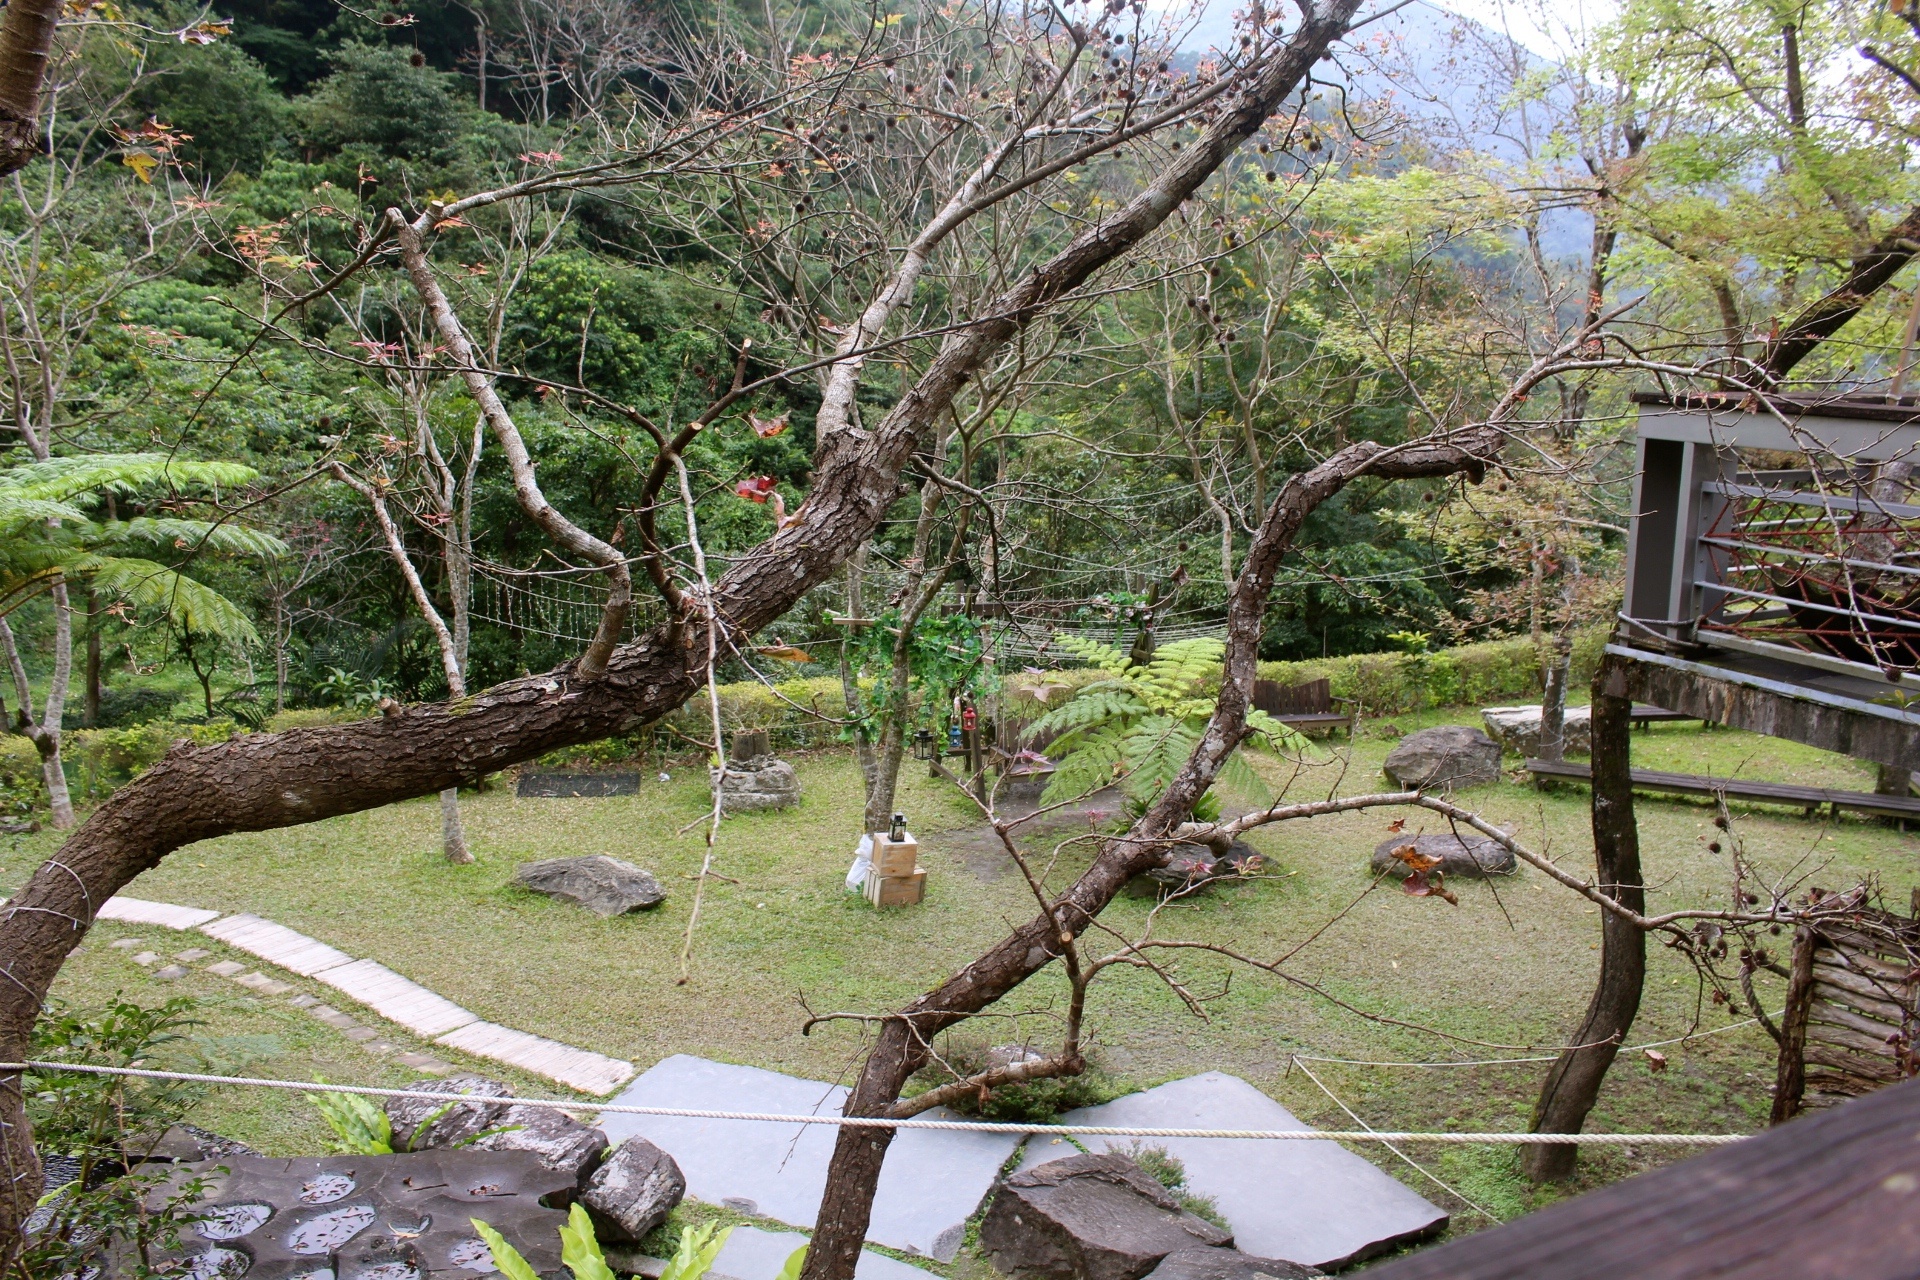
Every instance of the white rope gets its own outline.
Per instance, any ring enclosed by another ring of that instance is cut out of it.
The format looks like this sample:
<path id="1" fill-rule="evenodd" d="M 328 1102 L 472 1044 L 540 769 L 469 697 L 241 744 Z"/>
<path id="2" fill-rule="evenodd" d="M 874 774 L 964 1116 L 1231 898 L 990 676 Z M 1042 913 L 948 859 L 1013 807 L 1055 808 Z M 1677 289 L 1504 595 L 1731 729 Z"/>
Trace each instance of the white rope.
<path id="1" fill-rule="evenodd" d="M 1452 1061 L 1379 1061 L 1344 1059 L 1297 1054 L 1289 1055 L 1296 1062 L 1314 1062 L 1326 1064 L 1394 1068 L 1461 1068 L 1516 1064 L 1533 1064 L 1558 1061 L 1565 1051 L 1559 1054 L 1484 1060 Z M 1758 1019 L 1748 1018 L 1722 1027 L 1657 1041 L 1622 1047 L 1620 1053 L 1629 1054 L 1691 1041 L 1757 1024 Z M 1774 1013 L 1773 1018 L 1784 1016 L 1782 1011 Z"/>
<path id="2" fill-rule="evenodd" d="M 462 1097 L 528 1106 L 624 1114 L 863 1128 L 1161 1138 L 1201 1138 L 1367 1142 L 1418 1142 L 1447 1144 L 1624 1146 L 1629 1145 L 1725 1145 L 1748 1139 L 1746 1134 L 1429 1133 L 1380 1131 L 1259 1130 L 1032 1124 L 823 1115 L 795 1115 L 583 1102 L 575 1100 L 512 1097 L 507 1099 L 429 1091 L 165 1071 L 53 1062 L 0 1062 L 0 1072 L 60 1071 L 226 1085 L 417 1099 L 443 1104 Z"/>

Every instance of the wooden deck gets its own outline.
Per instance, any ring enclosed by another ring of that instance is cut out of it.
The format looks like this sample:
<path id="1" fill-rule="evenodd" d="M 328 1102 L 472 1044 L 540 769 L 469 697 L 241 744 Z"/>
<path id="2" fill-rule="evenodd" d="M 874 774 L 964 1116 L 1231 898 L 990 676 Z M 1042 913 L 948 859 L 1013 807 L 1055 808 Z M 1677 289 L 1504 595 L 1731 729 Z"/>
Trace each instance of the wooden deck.
<path id="1" fill-rule="evenodd" d="M 1710 796 L 1723 791 L 1728 798 L 1801 807 L 1810 813 L 1825 805 L 1835 810 L 1846 809 L 1911 819 L 1920 819 L 1920 797 L 1905 797 L 1739 779 L 1728 779 L 1633 768 L 1631 772 L 1635 789 Z M 1535 778 L 1587 782 L 1591 781 L 1591 769 L 1585 764 L 1528 759 L 1524 766 Z"/>
<path id="2" fill-rule="evenodd" d="M 1455 1242 L 1369 1268 L 1366 1280 L 1784 1280 L 1909 1280 L 1920 1273 L 1920 1165 L 1913 1136 L 1920 1127 L 1920 1081 L 1908 1081 L 1767 1131 L 1747 1141 L 1612 1184 Z"/>

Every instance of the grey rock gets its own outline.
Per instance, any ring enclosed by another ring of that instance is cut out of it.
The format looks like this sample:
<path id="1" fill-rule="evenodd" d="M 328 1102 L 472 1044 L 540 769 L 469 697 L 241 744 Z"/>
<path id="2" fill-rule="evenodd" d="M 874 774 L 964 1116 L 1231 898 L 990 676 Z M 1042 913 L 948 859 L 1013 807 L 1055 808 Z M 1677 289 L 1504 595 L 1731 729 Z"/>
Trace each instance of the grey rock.
<path id="1" fill-rule="evenodd" d="M 411 1092 L 425 1092 L 453 1097 L 470 1096 L 475 1100 L 459 1102 L 436 1117 L 448 1102 L 413 1098 L 388 1098 L 385 1107 L 392 1130 L 393 1146 L 398 1150 L 423 1150 L 452 1147 L 472 1142 L 477 1136 L 498 1125 L 510 1106 L 511 1089 L 502 1082 L 474 1075 L 463 1075 L 442 1079 L 421 1080 L 404 1086 Z"/>
<path id="2" fill-rule="evenodd" d="M 1417 836 L 1395 836 L 1381 842 L 1374 851 L 1370 863 L 1372 874 L 1397 870 L 1403 877 L 1411 869 L 1394 855 L 1393 850 L 1412 845 L 1421 856 L 1441 858 L 1438 869 L 1445 877 L 1481 877 L 1514 873 L 1517 864 L 1514 854 L 1504 845 L 1487 838 L 1468 839 L 1450 834 L 1430 834 Z"/>
<path id="3" fill-rule="evenodd" d="M 603 855 L 526 862 L 516 868 L 514 880 L 528 889 L 577 904 L 605 918 L 655 907 L 666 901 L 666 894 L 652 874 L 628 862 Z"/>
<path id="4" fill-rule="evenodd" d="M 1141 1280 L 1170 1253 L 1197 1245 L 1231 1246 L 1232 1235 L 1184 1210 L 1162 1185 L 1126 1156 L 1104 1153 L 1072 1156 L 1026 1169 L 1006 1179 L 980 1226 L 980 1244 L 998 1270 L 1015 1280 Z"/>
<path id="5" fill-rule="evenodd" d="M 687 1182 L 674 1158 L 643 1138 L 635 1137 L 623 1141 L 594 1173 L 580 1199 L 593 1216 L 599 1230 L 613 1240 L 639 1241 L 662 1222 L 684 1196 Z"/>
<path id="6" fill-rule="evenodd" d="M 1207 845 L 1183 842 L 1173 846 L 1166 864 L 1135 877 L 1126 887 L 1131 896 L 1153 897 L 1192 891 L 1216 881 L 1251 874 L 1260 866 L 1265 856 L 1244 841 L 1235 840 L 1225 853 L 1216 853 Z"/>
<path id="7" fill-rule="evenodd" d="M 143 1159 L 148 1163 L 188 1163 L 242 1155 L 250 1156 L 258 1153 L 245 1144 L 197 1126 L 183 1123 L 168 1127 L 153 1144 Z M 133 1149 L 139 1150 L 141 1145 L 137 1141 Z"/>
<path id="8" fill-rule="evenodd" d="M 1487 732 L 1507 751 L 1525 757 L 1540 756 L 1542 707 L 1533 705 L 1484 708 L 1481 714 Z M 1584 755 L 1590 753 L 1591 711 L 1590 707 L 1566 707 L 1563 716 L 1563 749 L 1566 754 Z"/>
<path id="9" fill-rule="evenodd" d="M 722 812 L 746 812 L 785 808 L 797 803 L 801 797 L 800 784 L 792 765 L 769 754 L 752 758 L 728 762 L 723 779 L 719 770 L 709 769 L 710 781 L 719 783 Z"/>
<path id="10" fill-rule="evenodd" d="M 983 1057 L 982 1070 L 989 1071 L 999 1070 L 1044 1060 L 1046 1055 L 1040 1051 L 1024 1045 L 1000 1045 L 989 1048 Z"/>
<path id="11" fill-rule="evenodd" d="M 1225 1248 L 1197 1246 L 1172 1252 L 1149 1275 L 1148 1280 L 1308 1280 L 1327 1274 L 1316 1268 L 1285 1260 L 1260 1257 Z"/>
<path id="12" fill-rule="evenodd" d="M 1388 753 L 1382 769 L 1386 776 L 1401 787 L 1439 790 L 1461 789 L 1497 781 L 1501 775 L 1501 746 L 1478 729 L 1462 726 L 1436 726 L 1408 735 Z"/>
<path id="13" fill-rule="evenodd" d="M 556 1109 L 515 1104 L 505 1108 L 490 1133 L 471 1144 L 477 1149 L 495 1151 L 529 1151 L 547 1167 L 571 1177 L 576 1187 L 584 1187 L 610 1144 L 604 1131 L 584 1124 Z"/>

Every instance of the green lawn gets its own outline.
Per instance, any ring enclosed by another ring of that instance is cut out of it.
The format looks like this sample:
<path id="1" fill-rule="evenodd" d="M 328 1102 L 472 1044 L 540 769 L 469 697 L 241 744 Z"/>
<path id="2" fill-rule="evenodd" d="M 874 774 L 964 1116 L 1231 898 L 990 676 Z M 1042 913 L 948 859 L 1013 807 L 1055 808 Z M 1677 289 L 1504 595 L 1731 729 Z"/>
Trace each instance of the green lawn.
<path id="1" fill-rule="evenodd" d="M 969 811 L 941 784 L 913 775 L 901 795 L 931 875 L 923 907 L 879 915 L 842 890 L 860 815 L 858 775 L 847 755 L 825 751 L 796 759 L 808 796 L 795 811 L 730 819 L 717 846 L 716 869 L 739 882 L 709 885 L 688 985 L 674 983 L 702 848 L 705 771 L 684 766 L 629 799 L 517 800 L 504 785 L 465 800 L 476 865 L 450 868 L 437 858 L 438 806 L 431 799 L 269 834 L 236 836 L 184 849 L 128 888 L 133 895 L 229 911 L 254 911 L 397 970 L 489 1018 L 648 1065 L 678 1051 L 843 1081 L 861 1061 L 862 1038 L 851 1022 L 798 1033 L 807 1010 L 885 1011 L 928 988 L 1034 909 L 1021 880 L 977 848 L 956 856 Z M 1597 949 L 1596 909 L 1527 870 L 1496 885 L 1462 884 L 1458 906 L 1377 889 L 1292 960 L 1289 971 L 1364 1010 L 1446 1031 L 1460 1042 L 1366 1021 L 1294 985 L 1198 955 L 1179 964 L 1180 980 L 1209 999 L 1202 1021 L 1150 974 L 1114 969 L 1096 990 L 1093 1059 L 1119 1086 L 1136 1087 L 1211 1068 L 1243 1075 L 1313 1123 L 1352 1124 L 1289 1057 L 1294 1054 L 1384 1062 L 1528 1057 L 1552 1052 L 1588 999 Z M 1272 859 L 1267 876 L 1182 902 L 1161 913 L 1158 935 L 1218 941 L 1260 957 L 1296 946 L 1367 889 L 1366 860 L 1394 814 L 1375 812 L 1266 828 L 1253 839 Z M 121 988 L 150 999 L 175 990 L 208 997 L 207 1052 L 224 1065 L 284 1077 L 395 1084 L 408 1077 L 295 1010 L 199 972 L 171 986 L 152 979 L 109 942 L 137 935 L 169 951 L 197 944 L 183 935 L 102 924 L 62 975 L 57 995 L 89 1002 Z M 1773 1043 L 1750 1026 L 1666 1049 L 1671 1068 L 1655 1076 L 1639 1056 L 1621 1058 L 1590 1125 L 1597 1130 L 1747 1130 L 1765 1122 Z M 1402 1128 L 1522 1128 L 1544 1064 L 1437 1069 L 1309 1064 L 1369 1125 Z M 1807 820 L 1788 810 L 1740 807 L 1735 816 L 1750 859 L 1764 875 L 1806 874 L 1825 888 L 1876 875 L 1899 903 L 1915 881 L 1915 838 L 1869 820 Z M 1669 724 L 1633 735 L 1638 765 L 1872 789 L 1870 768 L 1799 746 L 1735 732 Z M 512 866 L 528 858 L 606 852 L 653 869 L 673 896 L 659 911 L 605 921 L 510 886 Z M 1654 907 L 1715 904 L 1727 880 L 1725 857 L 1708 853 L 1711 811 L 1701 803 L 1642 797 L 1638 811 Z M 1467 795 L 1486 816 L 1574 868 L 1591 866 L 1584 789 L 1545 793 L 1508 781 Z M 200 1121 L 278 1153 L 315 1149 L 323 1131 L 298 1099 L 226 1091 L 205 1103 Z M 1376 722 L 1349 752 L 1337 741 L 1300 765 L 1263 762 L 1262 771 L 1294 797 L 1373 790 L 1393 734 Z M 1455 1147 L 1415 1157 L 1475 1203 L 1504 1218 L 1544 1201 L 1514 1175 L 1511 1151 Z M 1656 945 L 1637 1041 L 1729 1025 L 1737 1015 L 1701 1003 L 1689 969 Z M 988 1041 L 1050 1037 L 1062 988 L 1049 973 L 1008 1001 L 1010 1018 L 966 1034 Z M 0 856 L 0 889 L 15 885 L 57 842 L 46 832 L 13 840 Z M 1611 1150 L 1583 1156 L 1582 1186 L 1647 1167 L 1673 1155 Z M 1387 1153 L 1366 1152 L 1477 1229 L 1485 1220 Z M 1117 935 L 1137 934 L 1151 904 L 1122 898 L 1103 920 Z M 1062 884 L 1086 862 L 1085 842 L 1060 849 L 1051 876 Z M 1467 714 L 1394 717 L 1399 731 Z M 1780 983 L 1765 979 L 1766 996 L 1777 1009 Z M 1407 830 L 1441 825 L 1415 812 Z"/>

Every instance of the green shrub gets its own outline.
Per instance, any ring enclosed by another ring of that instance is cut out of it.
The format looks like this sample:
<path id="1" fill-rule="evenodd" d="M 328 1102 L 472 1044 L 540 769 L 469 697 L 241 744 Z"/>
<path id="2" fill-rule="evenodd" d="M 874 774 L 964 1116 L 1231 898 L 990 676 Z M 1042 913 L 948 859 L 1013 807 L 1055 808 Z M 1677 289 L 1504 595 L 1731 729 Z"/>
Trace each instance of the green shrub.
<path id="1" fill-rule="evenodd" d="M 38 752 L 26 737 L 15 734 L 0 735 L 0 811 L 10 816 L 24 816 L 46 803 L 44 777 Z"/>
<path id="2" fill-rule="evenodd" d="M 1528 638 L 1520 638 L 1478 643 L 1425 653 L 1367 654 L 1294 662 L 1259 663 L 1259 677 L 1288 686 L 1328 678 L 1335 698 L 1357 698 L 1365 715 L 1397 714 L 1450 706 L 1479 706 L 1538 699 L 1542 694 L 1543 656 Z M 1605 627 L 1575 632 L 1572 679 L 1576 692 L 1590 681 L 1608 637 Z"/>

